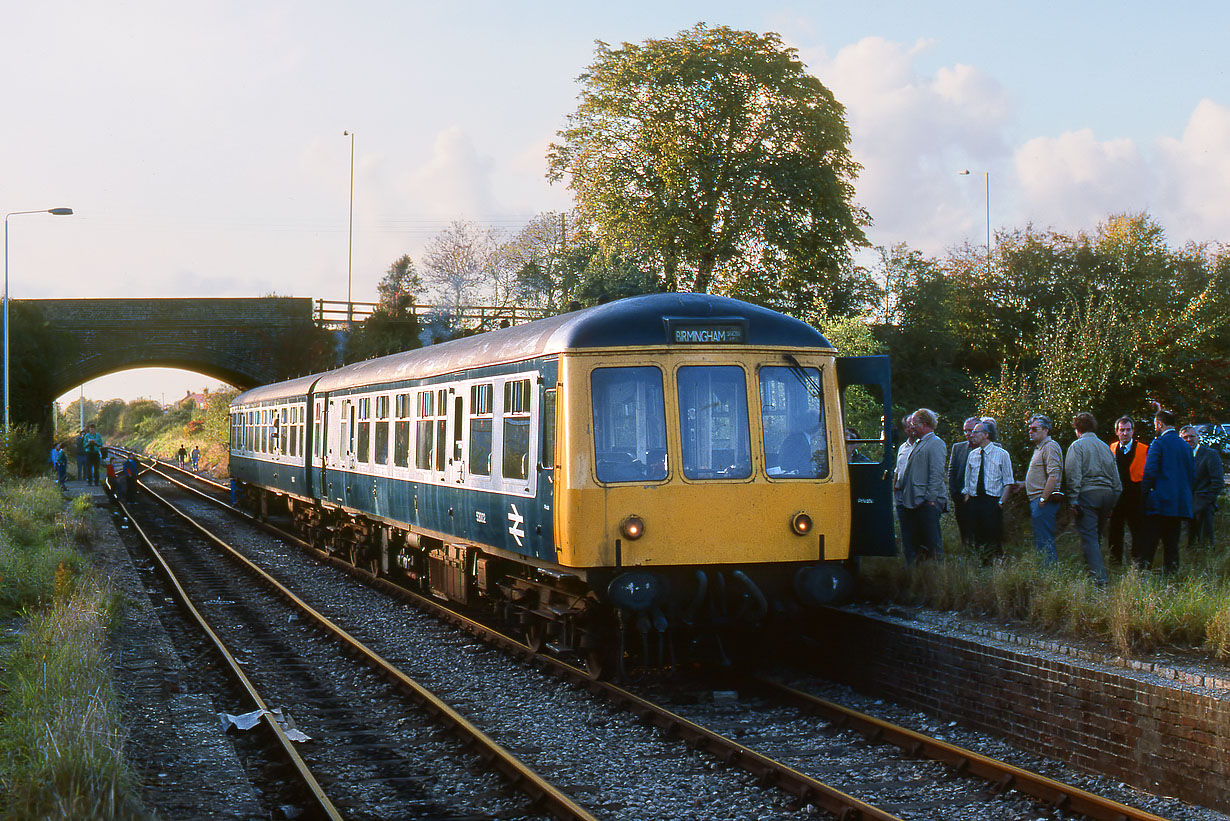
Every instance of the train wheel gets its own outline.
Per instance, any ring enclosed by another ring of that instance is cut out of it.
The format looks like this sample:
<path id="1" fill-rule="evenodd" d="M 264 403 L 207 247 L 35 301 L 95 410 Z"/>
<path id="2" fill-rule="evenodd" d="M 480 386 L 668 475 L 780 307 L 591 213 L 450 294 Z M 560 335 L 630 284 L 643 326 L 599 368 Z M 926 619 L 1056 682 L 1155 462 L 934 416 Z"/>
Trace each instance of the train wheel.
<path id="1" fill-rule="evenodd" d="M 526 643 L 530 650 L 536 654 L 541 652 L 545 646 L 547 633 L 547 624 L 541 619 L 537 618 L 533 618 L 525 629 Z"/>
<path id="2" fill-rule="evenodd" d="M 596 647 L 589 650 L 586 657 L 586 671 L 590 679 L 595 681 L 608 680 L 614 675 L 616 666 L 613 652 L 610 648 Z"/>

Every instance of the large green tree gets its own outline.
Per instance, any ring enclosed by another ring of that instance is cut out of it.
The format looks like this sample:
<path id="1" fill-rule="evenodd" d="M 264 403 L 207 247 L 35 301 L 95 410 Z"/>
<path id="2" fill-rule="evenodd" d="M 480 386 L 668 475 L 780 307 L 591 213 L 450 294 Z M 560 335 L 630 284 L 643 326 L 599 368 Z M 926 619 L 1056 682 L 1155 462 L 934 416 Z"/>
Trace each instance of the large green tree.
<path id="1" fill-rule="evenodd" d="M 569 179 L 581 215 L 607 253 L 651 257 L 666 290 L 730 293 L 788 310 L 830 307 L 835 294 L 841 309 L 848 309 L 853 247 L 865 244 L 866 213 L 853 204 L 853 183 L 859 167 L 851 157 L 844 107 L 777 36 L 698 25 L 671 38 L 612 48 L 599 41 L 595 61 L 581 77 L 580 104 L 547 152 L 551 180 Z"/>

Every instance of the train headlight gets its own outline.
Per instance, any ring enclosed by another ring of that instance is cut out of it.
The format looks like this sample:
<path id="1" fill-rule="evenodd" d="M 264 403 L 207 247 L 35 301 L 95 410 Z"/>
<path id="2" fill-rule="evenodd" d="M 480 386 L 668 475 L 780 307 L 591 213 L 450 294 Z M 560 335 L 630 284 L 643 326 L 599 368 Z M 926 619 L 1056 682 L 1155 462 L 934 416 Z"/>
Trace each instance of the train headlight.
<path id="1" fill-rule="evenodd" d="M 809 534 L 813 529 L 813 520 L 807 513 L 799 512 L 794 515 L 791 521 L 791 527 L 794 532 L 801 536 Z"/>
<path id="2" fill-rule="evenodd" d="M 636 540 L 642 537 L 645 529 L 645 524 L 641 518 L 637 516 L 627 516 L 620 525 L 620 531 L 623 537 L 629 540 Z"/>

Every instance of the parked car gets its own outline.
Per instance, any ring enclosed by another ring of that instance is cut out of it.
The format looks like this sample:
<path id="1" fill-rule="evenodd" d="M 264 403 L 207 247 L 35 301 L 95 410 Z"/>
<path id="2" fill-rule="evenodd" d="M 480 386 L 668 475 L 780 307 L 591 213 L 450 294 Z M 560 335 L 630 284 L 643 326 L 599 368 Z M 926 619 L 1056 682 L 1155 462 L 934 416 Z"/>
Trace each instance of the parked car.
<path id="1" fill-rule="evenodd" d="M 1209 447 L 1219 452 L 1222 458 L 1224 471 L 1230 474 L 1230 421 L 1221 423 L 1207 423 L 1194 425 L 1201 435 L 1201 444 Z"/>

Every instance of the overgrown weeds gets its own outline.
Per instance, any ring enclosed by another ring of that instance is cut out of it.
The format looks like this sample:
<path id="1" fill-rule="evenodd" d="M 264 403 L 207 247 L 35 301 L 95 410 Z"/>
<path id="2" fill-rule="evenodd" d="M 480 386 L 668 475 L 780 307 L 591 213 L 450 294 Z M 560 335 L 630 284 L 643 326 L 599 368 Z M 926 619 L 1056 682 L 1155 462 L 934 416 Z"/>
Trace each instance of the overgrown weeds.
<path id="1" fill-rule="evenodd" d="M 107 632 L 120 599 L 70 545 L 90 532 L 86 517 L 90 500 L 75 500 L 66 507 L 61 493 L 49 479 L 0 483 L 0 616 L 20 620 L 19 635 L 0 662 L 0 818 L 143 818 L 130 772 L 123 755 L 123 736 L 115 704 L 106 649 Z"/>
<path id="2" fill-rule="evenodd" d="M 1019 523 L 1003 559 L 984 564 L 958 544 L 955 532 L 945 531 L 946 555 L 943 561 L 920 562 L 907 569 L 896 559 L 864 560 L 861 593 L 872 601 L 912 604 L 1028 625 L 1057 635 L 1105 641 L 1115 652 L 1126 656 L 1165 649 L 1202 651 L 1217 659 L 1230 659 L 1230 549 L 1182 551 L 1181 571 L 1170 578 L 1155 571 L 1111 567 L 1109 584 L 1099 587 L 1087 571 L 1074 533 L 1062 534 L 1058 540 L 1060 561 L 1050 566 L 1042 564 Z M 1215 523 L 1218 543 L 1225 544 L 1226 523 L 1224 510 Z"/>

